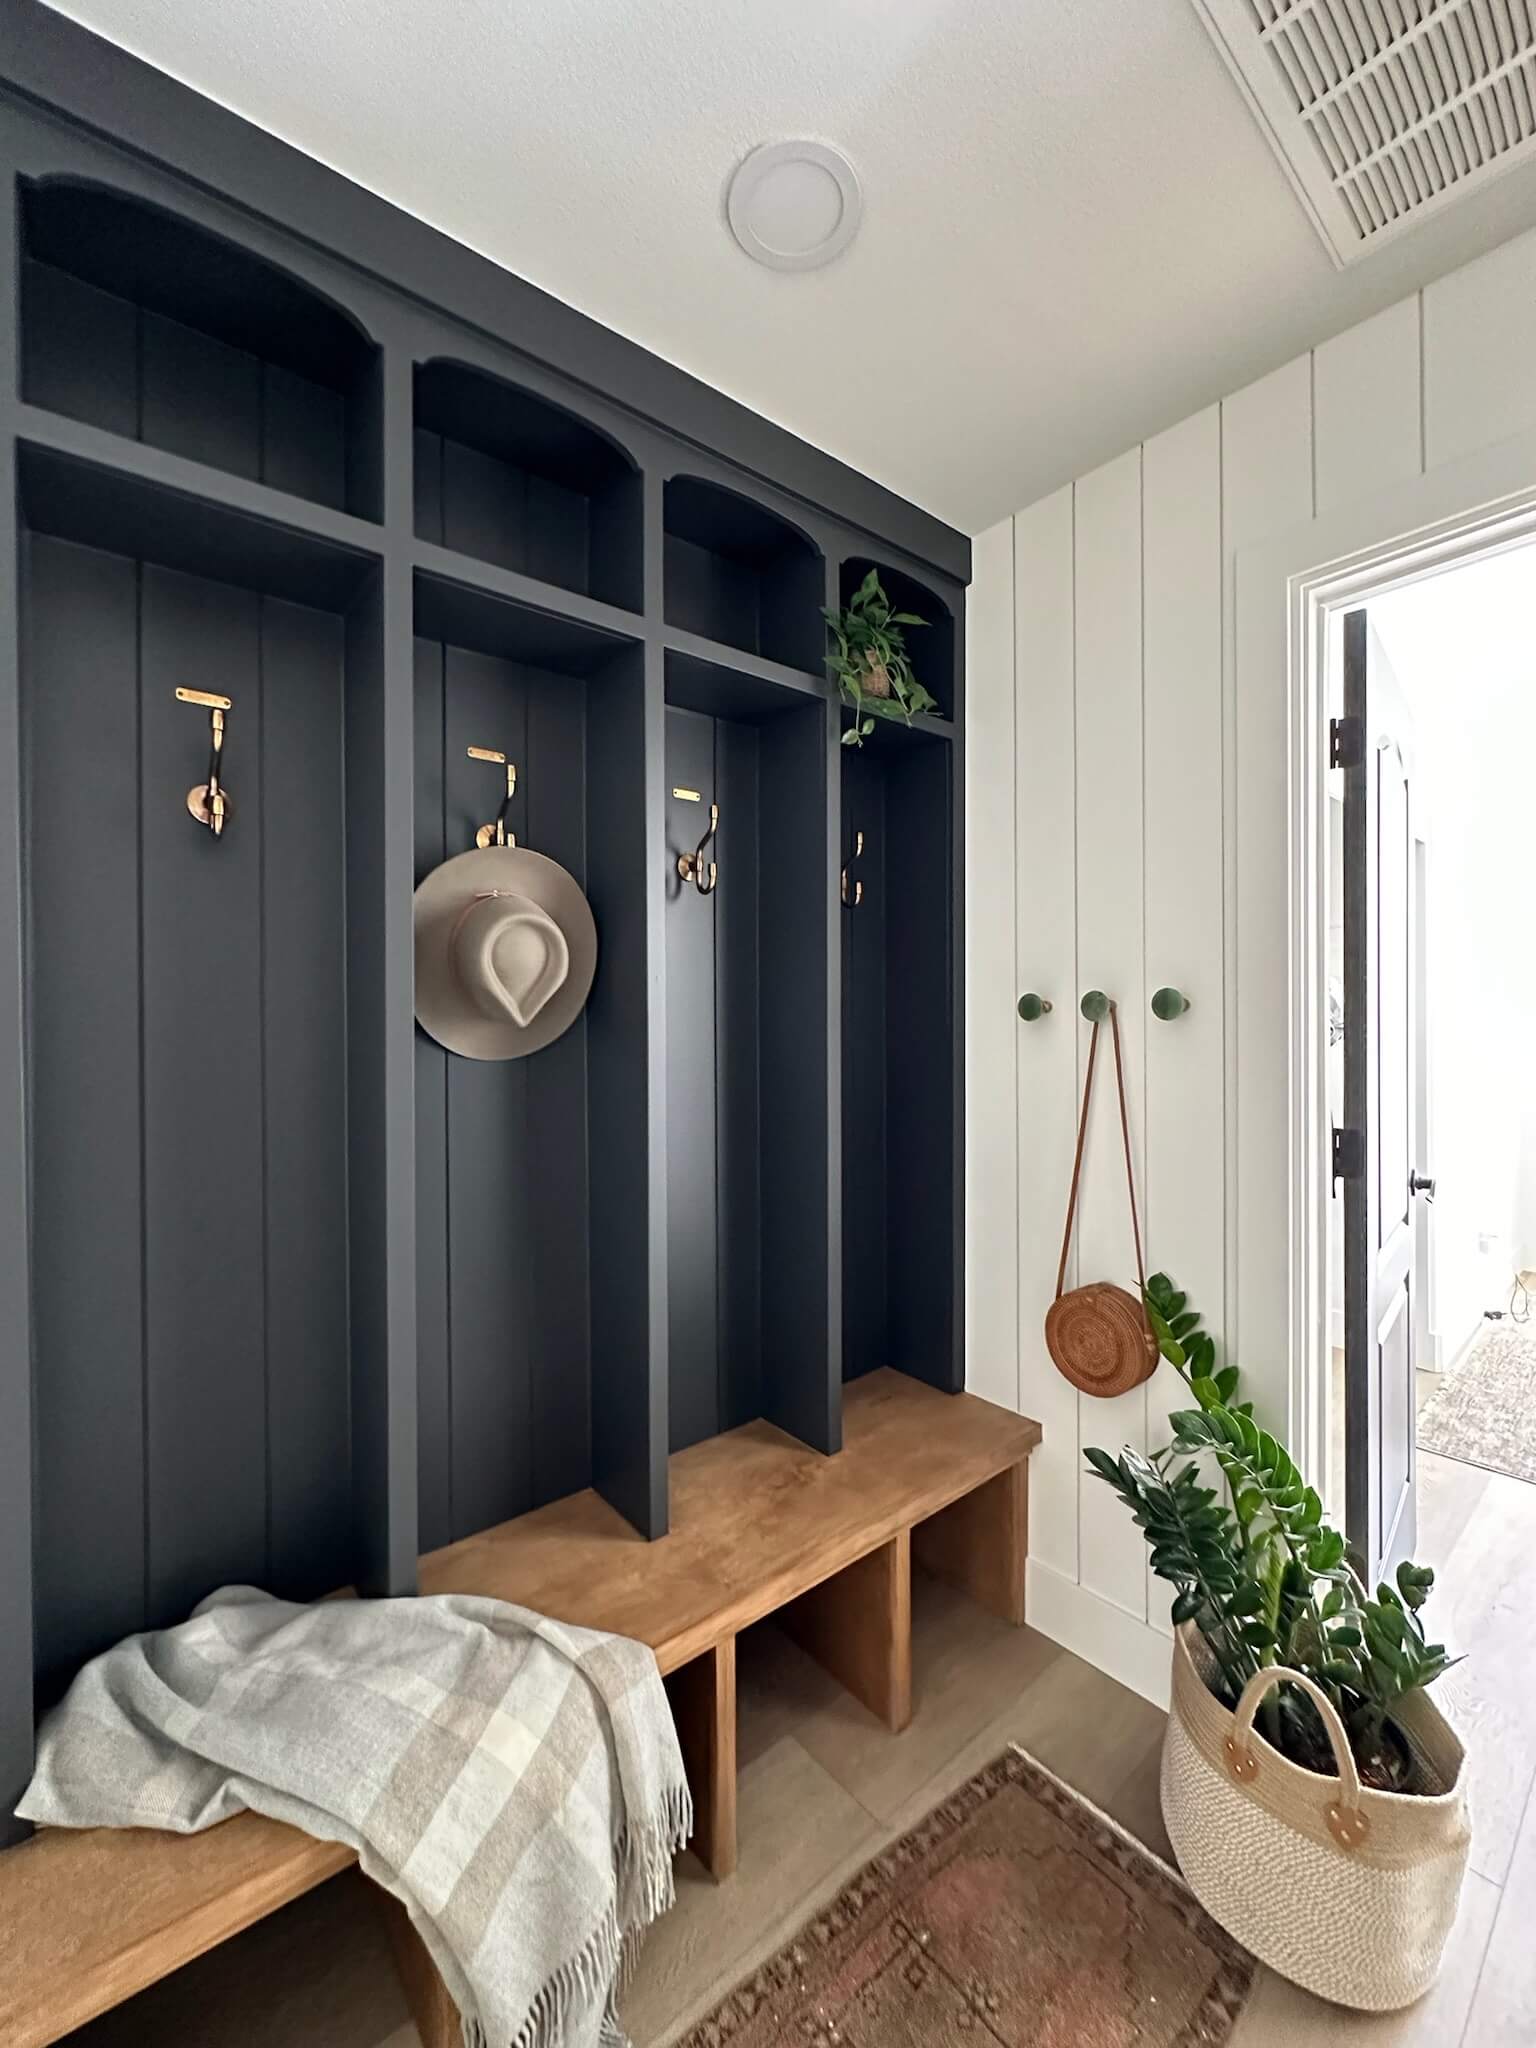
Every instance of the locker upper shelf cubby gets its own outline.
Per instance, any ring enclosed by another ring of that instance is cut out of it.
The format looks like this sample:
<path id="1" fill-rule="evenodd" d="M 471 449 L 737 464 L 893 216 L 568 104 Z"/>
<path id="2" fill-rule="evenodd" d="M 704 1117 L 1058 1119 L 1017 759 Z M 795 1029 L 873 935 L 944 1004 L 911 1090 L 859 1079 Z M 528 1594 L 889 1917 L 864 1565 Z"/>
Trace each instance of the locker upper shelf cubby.
<path id="1" fill-rule="evenodd" d="M 821 617 L 825 568 L 820 550 L 800 530 L 758 502 L 699 477 L 671 477 L 664 488 L 666 624 L 803 672 L 822 675 L 825 635 Z"/>
<path id="2" fill-rule="evenodd" d="M 940 720 L 951 721 L 955 714 L 955 633 L 952 609 L 932 588 L 904 572 L 874 558 L 854 557 L 842 561 L 839 577 L 840 603 L 846 607 L 871 569 L 876 570 L 893 609 L 923 619 L 924 625 L 903 627 L 914 674 L 936 700 Z M 906 730 L 891 721 L 877 722 L 877 733 L 889 725 L 891 732 Z M 914 720 L 914 731 L 926 722 Z"/>
<path id="3" fill-rule="evenodd" d="M 379 351 L 356 321 L 325 296 L 266 259 L 161 207 L 85 180 L 50 178 L 20 183 L 22 395 L 26 402 L 318 503 L 376 521 L 381 515 Z"/>
<path id="4" fill-rule="evenodd" d="M 487 371 L 441 358 L 417 366 L 415 374 L 415 529 L 418 538 L 635 613 L 642 608 L 642 496 L 639 470 L 617 441 L 567 409 Z"/>

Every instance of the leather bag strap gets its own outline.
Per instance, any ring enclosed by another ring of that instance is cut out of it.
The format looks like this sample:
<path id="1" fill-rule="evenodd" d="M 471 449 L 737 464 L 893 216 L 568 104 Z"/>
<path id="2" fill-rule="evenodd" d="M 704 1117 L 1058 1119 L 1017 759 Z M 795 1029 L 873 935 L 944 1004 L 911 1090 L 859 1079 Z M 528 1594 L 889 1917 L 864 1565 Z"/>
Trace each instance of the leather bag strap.
<path id="1" fill-rule="evenodd" d="M 1093 1024 L 1071 1180 L 1070 1190 L 1056 1285 L 1056 1299 L 1063 1294 L 1073 1225 L 1078 1198 L 1095 1067 L 1100 1025 L 1097 1019 Z M 1111 1004 L 1109 1013 L 1116 1070 L 1117 1092 L 1135 1251 L 1138 1285 L 1141 1296 L 1145 1291 L 1145 1273 L 1134 1178 L 1117 1007 Z"/>

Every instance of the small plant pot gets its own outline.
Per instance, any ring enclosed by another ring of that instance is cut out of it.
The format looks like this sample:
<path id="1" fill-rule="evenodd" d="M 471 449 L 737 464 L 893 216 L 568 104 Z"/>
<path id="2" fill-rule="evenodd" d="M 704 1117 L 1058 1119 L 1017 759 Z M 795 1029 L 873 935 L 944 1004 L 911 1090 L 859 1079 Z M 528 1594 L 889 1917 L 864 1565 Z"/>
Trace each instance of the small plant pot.
<path id="1" fill-rule="evenodd" d="M 860 686 L 865 696 L 882 700 L 890 699 L 893 693 L 891 678 L 885 664 L 871 659 L 866 665 L 860 679 Z"/>
<path id="2" fill-rule="evenodd" d="M 1457 1737 L 1423 1692 L 1404 1697 L 1397 1726 L 1412 1758 L 1412 1791 L 1381 1791 L 1362 1784 L 1342 1722 L 1325 1693 L 1303 1674 L 1276 1666 L 1251 1680 L 1234 1712 L 1209 1687 L 1214 1660 L 1192 1622 L 1176 1631 L 1171 1706 L 1162 1759 L 1161 1800 L 1169 1838 L 1189 1887 L 1213 1918 L 1276 1972 L 1326 1999 L 1362 2011 L 1398 2010 L 1420 1997 L 1434 1981 L 1455 1916 L 1471 1840 L 1463 1788 L 1465 1758 Z M 1259 1734 L 1253 1719 L 1265 1696 L 1280 1682 L 1300 1687 L 1317 1706 L 1332 1745 L 1337 1776 L 1306 1770 L 1279 1753 Z"/>

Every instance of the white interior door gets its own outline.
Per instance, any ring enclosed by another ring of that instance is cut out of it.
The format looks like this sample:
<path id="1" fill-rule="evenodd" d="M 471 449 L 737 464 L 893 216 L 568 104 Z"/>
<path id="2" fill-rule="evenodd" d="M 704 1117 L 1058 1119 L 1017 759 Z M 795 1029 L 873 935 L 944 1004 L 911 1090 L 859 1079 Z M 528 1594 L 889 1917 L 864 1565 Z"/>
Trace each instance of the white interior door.
<path id="1" fill-rule="evenodd" d="M 1422 1123 L 1418 888 L 1419 846 L 1414 817 L 1411 727 L 1407 707 L 1362 609 L 1344 620 L 1344 715 L 1335 752 L 1344 773 L 1344 1125 L 1336 1135 L 1335 1164 L 1344 1186 L 1346 1527 L 1373 1580 L 1411 1550 L 1415 1535 L 1415 1382 L 1421 1198 L 1433 1189 L 1419 1166 Z"/>

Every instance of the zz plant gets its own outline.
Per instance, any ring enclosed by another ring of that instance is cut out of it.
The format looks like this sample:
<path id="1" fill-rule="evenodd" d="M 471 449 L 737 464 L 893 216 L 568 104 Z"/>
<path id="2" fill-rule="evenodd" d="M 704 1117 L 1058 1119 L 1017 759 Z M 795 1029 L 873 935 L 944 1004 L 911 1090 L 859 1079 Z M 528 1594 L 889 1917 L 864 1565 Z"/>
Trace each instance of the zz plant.
<path id="1" fill-rule="evenodd" d="M 1433 1571 L 1404 1562 L 1391 1583 L 1368 1593 L 1342 1535 L 1325 1521 L 1321 1501 L 1278 1440 L 1255 1422 L 1235 1365 L 1217 1368 L 1214 1341 L 1168 1276 L 1156 1274 L 1146 1282 L 1143 1302 L 1159 1351 L 1186 1383 L 1197 1406 L 1171 1416 L 1172 1444 L 1148 1457 L 1126 1447 L 1117 1459 L 1102 1449 L 1087 1449 L 1087 1462 L 1120 1496 L 1147 1537 L 1154 1571 L 1174 1587 L 1173 1620 L 1196 1623 L 1214 1662 L 1214 1690 L 1233 1708 L 1249 1678 L 1266 1666 L 1283 1664 L 1309 1675 L 1329 1695 L 1345 1726 L 1363 1779 L 1383 1789 L 1408 1790 L 1409 1756 L 1391 1718 L 1405 1696 L 1434 1682 L 1452 1663 L 1443 1645 L 1427 1641 L 1420 1613 L 1434 1582 Z M 1281 1686 L 1270 1693 L 1260 1715 L 1265 1737 L 1293 1762 L 1329 1773 L 1334 1768 L 1319 1716 L 1299 1688 Z"/>
<path id="2" fill-rule="evenodd" d="M 874 718 L 900 719 L 910 725 L 913 714 L 935 710 L 937 702 L 915 676 L 905 643 L 905 628 L 927 623 L 917 615 L 894 610 L 875 570 L 871 569 L 844 609 L 822 608 L 831 639 L 826 665 L 837 680 L 845 703 L 853 707 L 854 723 L 842 736 L 843 745 L 860 746 L 874 730 Z"/>

